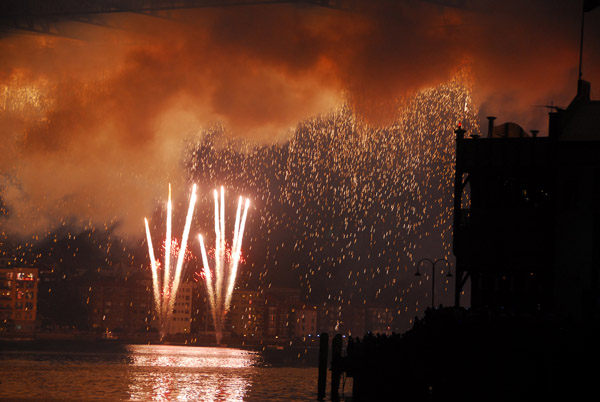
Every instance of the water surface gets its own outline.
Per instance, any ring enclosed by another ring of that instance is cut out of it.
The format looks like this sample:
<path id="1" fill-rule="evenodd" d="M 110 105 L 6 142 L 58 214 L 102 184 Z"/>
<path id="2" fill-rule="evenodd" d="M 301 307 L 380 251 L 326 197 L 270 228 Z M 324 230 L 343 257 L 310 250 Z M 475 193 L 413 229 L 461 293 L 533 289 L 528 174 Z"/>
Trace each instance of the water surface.
<path id="1" fill-rule="evenodd" d="M 192 347 L 163 345 L 128 345 L 100 348 L 95 345 L 74 345 L 56 350 L 50 348 L 34 348 L 30 350 L 4 350 L 0 352 L 0 400 L 5 401 L 213 401 L 241 402 L 246 401 L 276 402 L 291 401 L 311 401 L 316 399 L 317 381 L 317 369 L 310 367 L 270 367 L 265 365 L 259 353 L 255 352 L 228 348 Z"/>

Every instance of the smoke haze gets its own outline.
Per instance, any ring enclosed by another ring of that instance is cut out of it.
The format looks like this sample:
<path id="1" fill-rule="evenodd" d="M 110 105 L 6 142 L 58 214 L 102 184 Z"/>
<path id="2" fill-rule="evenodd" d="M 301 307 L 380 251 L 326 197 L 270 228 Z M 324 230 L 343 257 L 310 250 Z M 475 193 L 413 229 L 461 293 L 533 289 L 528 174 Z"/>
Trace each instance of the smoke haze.
<path id="1" fill-rule="evenodd" d="M 474 76 L 475 101 L 483 115 L 498 115 L 499 122 L 516 121 L 528 129 L 547 130 L 546 109 L 534 107 L 551 102 L 565 107 L 576 92 L 581 6 L 570 1 L 511 1 L 463 2 L 461 7 L 450 7 L 438 2 L 413 1 L 395 2 L 368 2 L 354 11 L 284 5 L 214 8 L 174 11 L 159 17 L 130 14 L 104 16 L 104 27 L 65 21 L 60 27 L 62 35 L 8 34 L 0 39 L 0 143 L 3 198 L 9 212 L 7 231 L 31 234 L 59 224 L 121 222 L 124 233 L 143 233 L 142 217 L 151 214 L 158 198 L 163 199 L 168 181 L 174 184 L 174 195 L 185 202 L 189 192 L 184 164 L 186 144 L 216 122 L 224 125 L 230 134 L 264 143 L 283 142 L 298 122 L 349 102 L 356 112 L 372 125 L 389 125 L 397 114 L 398 100 L 418 90 L 447 81 L 458 69 L 468 66 Z M 583 77 L 592 82 L 593 96 L 600 84 L 600 10 L 586 14 Z M 200 185 L 200 195 L 210 190 Z"/>

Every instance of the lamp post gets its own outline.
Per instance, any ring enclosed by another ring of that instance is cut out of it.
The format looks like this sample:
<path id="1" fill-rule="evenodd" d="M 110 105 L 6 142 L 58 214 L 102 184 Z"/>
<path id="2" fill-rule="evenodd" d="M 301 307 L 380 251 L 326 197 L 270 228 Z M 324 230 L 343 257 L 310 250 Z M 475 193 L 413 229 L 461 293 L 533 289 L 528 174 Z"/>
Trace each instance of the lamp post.
<path id="1" fill-rule="evenodd" d="M 421 276 L 421 273 L 419 272 L 419 268 L 422 263 L 428 261 L 432 266 L 432 308 L 435 308 L 434 300 L 435 280 L 435 267 L 437 263 L 441 262 L 445 262 L 448 268 L 448 272 L 447 277 L 452 277 L 450 269 L 450 264 L 448 260 L 444 259 L 437 259 L 435 262 L 428 258 L 422 258 L 417 262 L 416 267 L 416 271 L 415 276 Z"/>

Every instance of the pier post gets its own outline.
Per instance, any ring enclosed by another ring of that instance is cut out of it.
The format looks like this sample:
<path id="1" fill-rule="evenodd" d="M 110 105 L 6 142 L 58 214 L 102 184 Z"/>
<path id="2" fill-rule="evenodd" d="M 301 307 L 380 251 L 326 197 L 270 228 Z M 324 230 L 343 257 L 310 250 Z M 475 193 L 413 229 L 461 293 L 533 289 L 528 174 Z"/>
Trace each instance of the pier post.
<path id="1" fill-rule="evenodd" d="M 327 366 L 328 354 L 328 333 L 321 333 L 320 337 L 319 356 L 319 362 L 318 385 L 318 399 L 323 401 L 325 397 L 326 383 Z"/>
<path id="2" fill-rule="evenodd" d="M 332 359 L 331 370 L 332 368 L 331 377 L 331 400 L 335 402 L 339 400 L 339 389 L 340 379 L 342 372 L 342 334 L 338 334 L 333 337 L 332 343 Z"/>

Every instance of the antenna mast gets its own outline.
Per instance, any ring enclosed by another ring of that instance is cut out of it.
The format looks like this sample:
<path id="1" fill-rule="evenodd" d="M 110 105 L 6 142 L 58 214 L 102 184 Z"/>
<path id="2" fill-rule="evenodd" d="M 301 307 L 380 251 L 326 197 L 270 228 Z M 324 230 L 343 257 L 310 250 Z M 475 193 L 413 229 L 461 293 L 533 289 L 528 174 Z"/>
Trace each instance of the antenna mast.
<path id="1" fill-rule="evenodd" d="M 578 80 L 582 80 L 582 58 L 583 48 L 584 26 L 584 19 L 586 10 L 585 9 L 585 0 L 584 0 L 582 5 L 581 29 L 580 38 L 580 42 L 579 63 L 579 69 Z"/>

